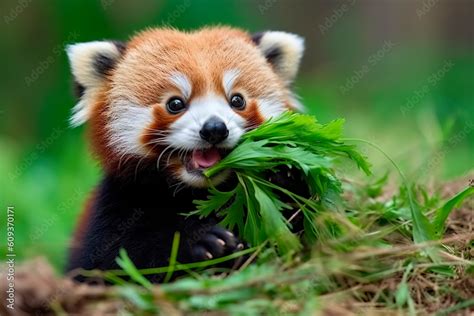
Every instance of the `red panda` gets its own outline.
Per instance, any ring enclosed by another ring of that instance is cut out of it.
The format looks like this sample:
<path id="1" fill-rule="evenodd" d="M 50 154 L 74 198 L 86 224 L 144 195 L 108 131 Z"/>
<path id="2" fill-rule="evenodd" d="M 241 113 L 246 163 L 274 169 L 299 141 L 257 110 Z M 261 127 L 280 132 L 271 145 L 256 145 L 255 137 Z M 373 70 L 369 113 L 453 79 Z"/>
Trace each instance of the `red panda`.
<path id="1" fill-rule="evenodd" d="M 178 261 L 184 263 L 220 257 L 242 249 L 244 245 L 234 233 L 219 227 L 217 218 L 201 219 L 181 215 L 194 209 L 193 200 L 205 198 L 209 184 L 224 186 L 232 182 L 232 174 L 228 171 L 213 177 L 210 181 L 203 176 L 202 171 L 220 161 L 237 143 L 244 132 L 258 126 L 267 119 L 284 111 L 301 107 L 291 89 L 304 49 L 304 40 L 299 36 L 284 32 L 269 31 L 252 35 L 239 29 L 224 27 L 210 27 L 191 32 L 184 32 L 173 29 L 149 29 L 135 35 L 128 42 L 100 41 L 74 44 L 66 47 L 79 100 L 73 111 L 70 124 L 77 126 L 87 122 L 91 148 L 103 168 L 103 178 L 89 200 L 74 237 L 67 269 L 117 269 L 115 261 L 120 248 L 124 248 L 138 268 L 167 266 L 174 233 L 180 231 Z"/>

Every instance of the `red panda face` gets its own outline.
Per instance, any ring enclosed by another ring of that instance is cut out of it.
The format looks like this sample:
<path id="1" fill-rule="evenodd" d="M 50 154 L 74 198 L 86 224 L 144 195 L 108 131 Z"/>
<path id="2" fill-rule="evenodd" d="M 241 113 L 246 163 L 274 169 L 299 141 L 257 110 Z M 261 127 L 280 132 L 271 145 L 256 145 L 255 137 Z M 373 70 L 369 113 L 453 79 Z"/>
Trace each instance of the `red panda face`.
<path id="1" fill-rule="evenodd" d="M 107 169 L 116 172 L 122 163 L 153 163 L 167 171 L 170 176 L 190 186 L 207 187 L 210 181 L 203 176 L 202 171 L 214 165 L 231 149 L 236 145 L 244 132 L 257 126 L 265 120 L 286 110 L 299 107 L 288 87 L 296 73 L 303 50 L 303 40 L 295 35 L 281 32 L 266 32 L 253 37 L 239 30 L 227 28 L 209 28 L 195 32 L 187 33 L 166 29 L 149 30 L 139 34 L 123 46 L 113 42 L 96 42 L 72 45 L 68 49 L 73 74 L 83 93 L 80 101 L 75 108 L 72 123 L 78 125 L 89 119 L 91 126 L 92 144 Z M 223 180 L 227 174 L 221 174 L 210 180 L 215 184 Z"/>

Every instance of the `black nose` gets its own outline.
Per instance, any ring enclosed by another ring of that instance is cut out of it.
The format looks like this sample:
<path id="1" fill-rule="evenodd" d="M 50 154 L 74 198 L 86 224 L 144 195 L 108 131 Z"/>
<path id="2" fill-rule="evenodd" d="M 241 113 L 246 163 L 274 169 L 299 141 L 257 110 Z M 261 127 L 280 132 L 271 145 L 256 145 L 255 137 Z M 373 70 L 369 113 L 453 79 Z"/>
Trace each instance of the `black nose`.
<path id="1" fill-rule="evenodd" d="M 217 144 L 221 142 L 226 139 L 229 133 L 226 124 L 222 120 L 217 117 L 213 116 L 206 121 L 200 131 L 201 138 L 213 145 Z"/>

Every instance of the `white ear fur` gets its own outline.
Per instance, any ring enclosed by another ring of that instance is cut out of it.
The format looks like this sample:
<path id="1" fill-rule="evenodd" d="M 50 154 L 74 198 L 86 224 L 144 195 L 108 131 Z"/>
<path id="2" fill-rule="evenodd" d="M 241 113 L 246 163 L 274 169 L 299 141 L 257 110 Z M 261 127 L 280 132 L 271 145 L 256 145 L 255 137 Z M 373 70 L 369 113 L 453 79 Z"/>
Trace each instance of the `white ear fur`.
<path id="1" fill-rule="evenodd" d="M 111 61 L 115 61 L 120 57 L 121 53 L 119 49 L 115 43 L 108 41 L 92 41 L 94 42 L 81 43 L 69 45 L 67 46 L 66 51 L 70 61 L 72 74 L 74 75 L 75 80 L 86 88 L 95 86 L 101 83 L 104 77 L 104 75 L 99 67 L 101 67 L 99 58 L 105 58 Z"/>
<path id="2" fill-rule="evenodd" d="M 268 32 L 258 33 L 253 36 L 253 40 L 263 54 L 272 65 L 275 71 L 284 81 L 288 86 L 293 81 L 297 73 L 304 50 L 304 39 L 296 34 L 278 31 L 266 31 Z"/>
<path id="3" fill-rule="evenodd" d="M 115 62 L 122 54 L 120 46 L 113 42 L 109 41 L 95 41 L 91 42 L 67 45 L 66 51 L 70 62 L 71 71 L 74 77 L 76 84 L 83 88 L 84 92 L 80 100 L 73 109 L 73 113 L 70 122 L 72 126 L 77 126 L 86 122 L 90 115 L 91 99 L 92 97 L 105 80 L 106 72 L 112 67 Z"/>

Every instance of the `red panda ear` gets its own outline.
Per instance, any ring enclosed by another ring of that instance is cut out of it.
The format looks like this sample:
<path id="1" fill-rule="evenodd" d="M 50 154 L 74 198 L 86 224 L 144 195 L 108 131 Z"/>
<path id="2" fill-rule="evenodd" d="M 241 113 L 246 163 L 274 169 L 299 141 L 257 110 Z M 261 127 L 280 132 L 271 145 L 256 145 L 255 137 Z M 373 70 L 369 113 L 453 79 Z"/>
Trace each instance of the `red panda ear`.
<path id="1" fill-rule="evenodd" d="M 73 126 L 77 126 L 84 123 L 89 117 L 90 99 L 103 84 L 109 71 L 114 67 L 117 61 L 122 55 L 125 49 L 125 44 L 120 42 L 110 41 L 94 41 L 92 42 L 80 43 L 67 46 L 66 50 L 69 60 L 72 74 L 73 74 L 76 91 L 80 99 L 78 104 L 74 107 L 72 116 L 70 120 Z"/>
<path id="2" fill-rule="evenodd" d="M 254 34 L 252 37 L 253 42 L 255 43 L 267 60 L 273 67 L 274 70 L 284 81 L 288 86 L 293 81 L 297 73 L 304 50 L 304 39 L 295 34 L 277 31 L 267 31 Z"/>

